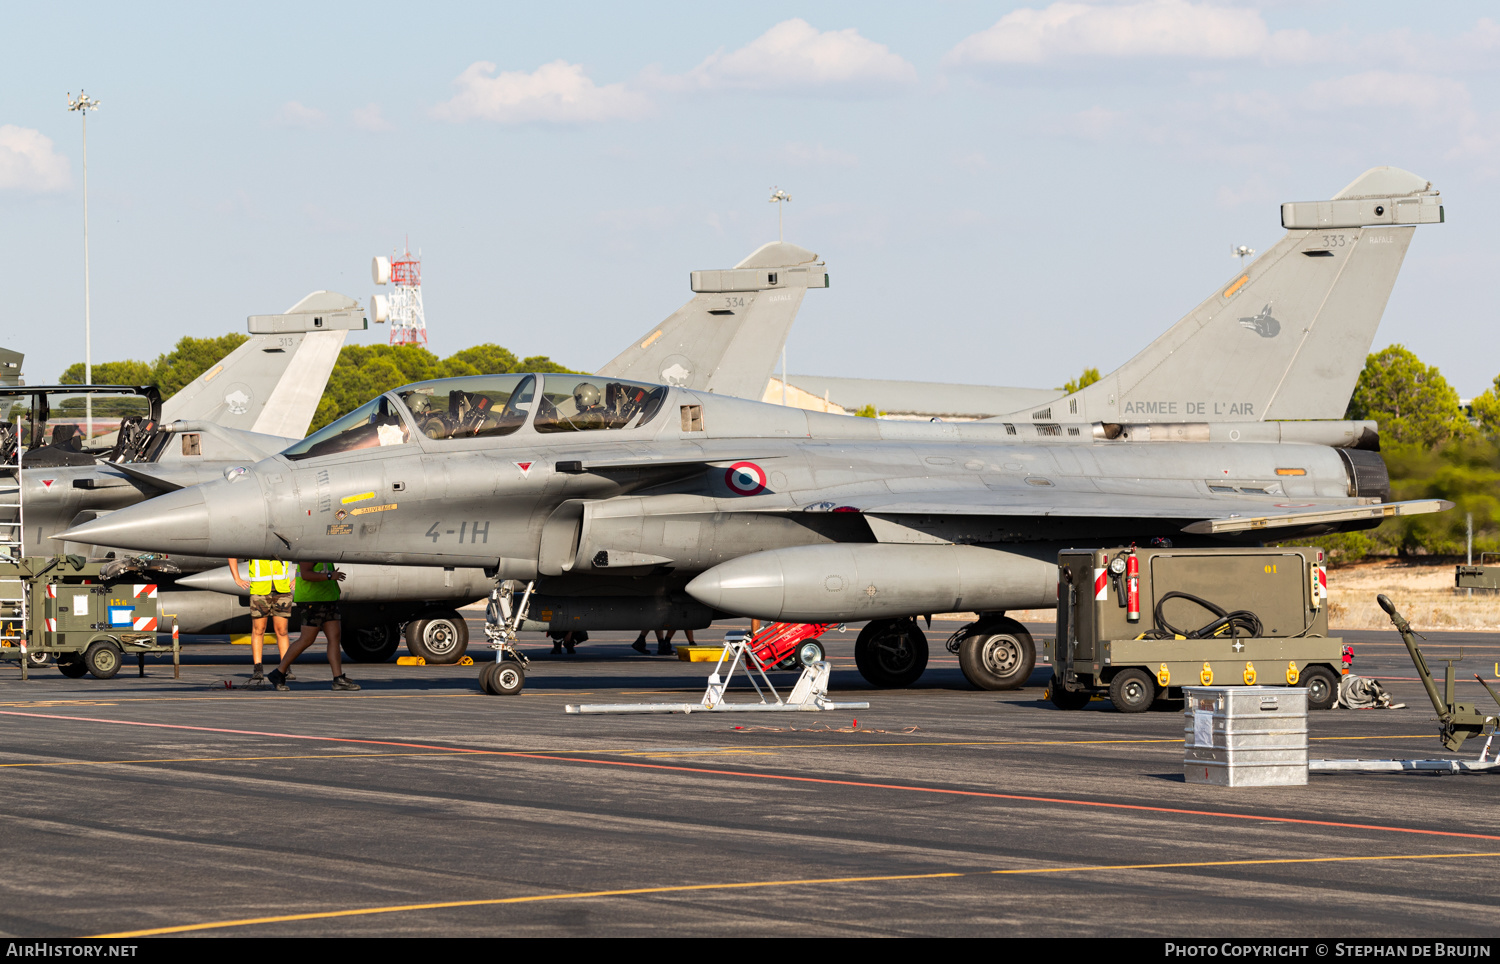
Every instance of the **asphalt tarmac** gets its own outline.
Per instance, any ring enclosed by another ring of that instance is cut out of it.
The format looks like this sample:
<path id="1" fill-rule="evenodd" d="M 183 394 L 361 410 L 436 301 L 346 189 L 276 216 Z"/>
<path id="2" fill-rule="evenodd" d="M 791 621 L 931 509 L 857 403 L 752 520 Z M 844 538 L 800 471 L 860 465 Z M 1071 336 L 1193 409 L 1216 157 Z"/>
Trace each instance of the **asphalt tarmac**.
<path id="1" fill-rule="evenodd" d="M 219 643 L 188 644 L 180 680 L 160 661 L 105 681 L 66 679 L 49 667 L 22 684 L 15 663 L 0 664 L 0 810 L 5 872 L 0 878 L 0 932 L 15 937 L 172 934 L 218 936 L 870 935 L 1449 938 L 1495 935 L 1500 892 L 1500 776 L 1314 774 L 1308 787 L 1229 789 L 1183 782 L 1180 711 L 1121 715 L 1102 702 L 1068 713 L 1041 702 L 1045 665 L 1023 690 L 997 693 L 970 689 L 941 640 L 958 625 L 936 624 L 929 634 L 934 658 L 918 686 L 900 691 L 870 689 L 853 668 L 854 632 L 828 635 L 835 698 L 872 703 L 856 713 L 566 717 L 564 703 L 696 700 L 710 665 L 633 654 L 629 634 L 597 633 L 571 657 L 554 657 L 536 636 L 522 646 L 535 660 L 522 695 L 482 696 L 475 667 L 350 665 L 361 692 L 333 693 L 318 653 L 298 664 L 292 692 L 247 688 L 249 648 Z M 1433 717 L 1396 633 L 1350 633 L 1359 674 L 1378 676 L 1406 710 L 1314 712 L 1309 720 L 1313 758 L 1444 758 Z M 1471 674 L 1494 678 L 1500 637 L 1430 633 L 1428 660 L 1463 645 L 1461 698 L 1488 701 Z"/>

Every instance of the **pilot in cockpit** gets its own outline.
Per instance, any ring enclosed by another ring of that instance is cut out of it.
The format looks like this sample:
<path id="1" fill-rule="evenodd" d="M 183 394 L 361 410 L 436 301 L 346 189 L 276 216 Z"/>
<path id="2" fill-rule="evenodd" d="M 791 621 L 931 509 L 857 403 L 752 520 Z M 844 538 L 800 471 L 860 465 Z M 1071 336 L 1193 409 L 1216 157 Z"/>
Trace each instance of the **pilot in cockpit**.
<path id="1" fill-rule="evenodd" d="M 602 426 L 606 423 L 607 411 L 602 402 L 602 394 L 597 386 L 588 382 L 582 382 L 574 386 L 573 395 L 576 413 L 568 419 L 580 428 L 593 428 Z"/>

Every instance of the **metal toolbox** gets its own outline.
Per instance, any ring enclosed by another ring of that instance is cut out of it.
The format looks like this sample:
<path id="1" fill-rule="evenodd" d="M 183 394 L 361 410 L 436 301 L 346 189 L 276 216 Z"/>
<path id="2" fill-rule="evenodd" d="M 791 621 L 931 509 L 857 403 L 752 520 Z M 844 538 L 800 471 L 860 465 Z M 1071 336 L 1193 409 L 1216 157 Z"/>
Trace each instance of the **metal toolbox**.
<path id="1" fill-rule="evenodd" d="M 1305 785 L 1308 781 L 1307 690 L 1298 688 L 1249 686 L 1241 687 L 1184 687 L 1184 774 L 1187 782 L 1227 786 L 1284 786 Z"/>

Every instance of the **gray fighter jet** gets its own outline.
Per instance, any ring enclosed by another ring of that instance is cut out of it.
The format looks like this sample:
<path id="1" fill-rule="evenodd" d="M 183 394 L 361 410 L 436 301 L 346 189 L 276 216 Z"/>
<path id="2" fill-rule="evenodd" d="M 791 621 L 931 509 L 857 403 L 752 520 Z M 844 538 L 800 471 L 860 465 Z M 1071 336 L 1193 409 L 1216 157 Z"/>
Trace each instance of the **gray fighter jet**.
<path id="1" fill-rule="evenodd" d="M 213 482 L 177 491 L 70 530 L 62 538 L 176 553 L 378 564 L 485 568 L 493 577 L 490 639 L 507 658 L 504 691 L 516 690 L 524 659 L 514 646 L 520 628 L 702 627 L 724 615 L 810 622 L 869 620 L 855 647 L 859 670 L 876 685 L 906 685 L 923 672 L 928 649 L 915 617 L 932 612 L 974 610 L 984 615 L 965 631 L 961 660 L 993 689 L 1024 684 L 1035 656 L 1028 635 L 1005 611 L 1056 604 L 1056 551 L 1069 545 L 1256 540 L 1375 526 L 1386 517 L 1451 507 L 1440 500 L 1392 503 L 1383 461 L 1360 444 L 1374 437 L 1371 422 L 1220 422 L 1166 442 L 1102 426 L 1065 428 L 1053 423 L 910 423 L 816 413 L 669 386 L 593 376 L 509 374 L 419 382 L 387 393 L 272 458 Z"/>
<path id="2" fill-rule="evenodd" d="M 53 551 L 48 538 L 63 529 L 158 494 L 222 476 L 285 448 L 304 436 L 347 330 L 367 326 L 359 303 L 340 295 L 319 291 L 282 314 L 249 318 L 252 339 L 167 402 L 160 430 L 132 456 L 112 455 L 107 438 L 70 457 L 79 464 L 27 475 L 27 551 Z M 691 271 L 692 298 L 664 322 L 653 326 L 601 371 L 633 378 L 661 378 L 710 391 L 762 393 L 807 288 L 826 288 L 829 279 L 817 255 L 792 243 L 765 244 L 732 269 Z M 344 592 L 349 625 L 344 647 L 352 659 L 389 660 L 405 634 L 412 650 L 434 662 L 458 661 L 467 646 L 467 627 L 455 608 L 484 597 L 491 581 L 479 568 L 352 567 Z M 162 612 L 173 615 L 185 633 L 225 631 L 247 612 L 222 560 L 172 553 L 172 563 L 192 572 L 160 595 Z M 116 547 L 69 543 L 67 550 L 99 556 Z M 48 434 L 45 416 L 27 437 L 40 438 Z M 37 464 L 42 453 L 27 453 L 28 465 Z M 28 401 L 29 411 L 44 407 Z"/>
<path id="3" fill-rule="evenodd" d="M 1391 506 L 1374 423 L 1265 421 L 1266 412 L 1302 417 L 1343 409 L 1415 224 L 1440 221 L 1442 208 L 1428 181 L 1376 168 L 1329 202 L 1283 205 L 1286 239 L 1094 390 L 1038 406 L 1009 421 L 979 425 L 897 425 L 750 407 L 701 392 L 672 391 L 660 405 L 681 416 L 604 425 L 604 413 L 639 412 L 634 395 L 656 399 L 662 390 L 625 381 L 578 381 L 554 375 L 535 385 L 436 384 L 399 390 L 342 427 L 373 452 L 338 454 L 356 443 L 323 438 L 256 468 L 271 505 L 224 516 L 212 501 L 194 504 L 185 543 L 215 542 L 239 523 L 257 549 L 295 557 L 472 566 L 536 584 L 530 622 L 511 615 L 511 628 L 696 627 L 723 613 L 806 620 L 873 619 L 858 647 L 866 677 L 885 684 L 919 675 L 927 649 L 911 615 L 964 607 L 988 613 L 964 634 L 965 671 L 1000 686 L 1025 678 L 1032 649 L 1015 644 L 1025 631 L 1000 610 L 1053 604 L 1052 557 L 1059 546 L 1156 537 L 1183 539 L 1221 532 L 1284 528 L 1323 531 L 1435 505 Z M 620 375 L 674 375 L 667 353 Z M 531 418 L 569 407 L 587 416 L 580 426 Z M 301 521 L 274 515 L 307 501 Z M 330 465 L 309 479 L 302 463 Z M 505 425 L 484 421 L 498 404 Z M 468 417 L 470 436 L 449 432 Z M 640 352 L 667 337 L 651 333 Z M 764 380 L 741 389 L 757 397 Z"/>

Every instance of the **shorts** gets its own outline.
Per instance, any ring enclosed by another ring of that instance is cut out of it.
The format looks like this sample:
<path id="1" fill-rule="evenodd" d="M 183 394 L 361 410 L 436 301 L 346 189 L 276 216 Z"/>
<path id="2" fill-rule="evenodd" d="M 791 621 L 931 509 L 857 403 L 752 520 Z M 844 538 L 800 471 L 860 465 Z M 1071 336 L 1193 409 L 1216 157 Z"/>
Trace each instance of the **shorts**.
<path id="1" fill-rule="evenodd" d="M 251 595 L 250 600 L 250 610 L 253 619 L 260 619 L 273 617 L 289 618 L 292 610 L 292 593 L 273 592 L 267 595 Z"/>
<path id="2" fill-rule="evenodd" d="M 328 622 L 341 622 L 341 616 L 338 603 L 334 601 L 313 601 L 296 604 L 299 621 L 302 626 L 320 627 Z"/>

